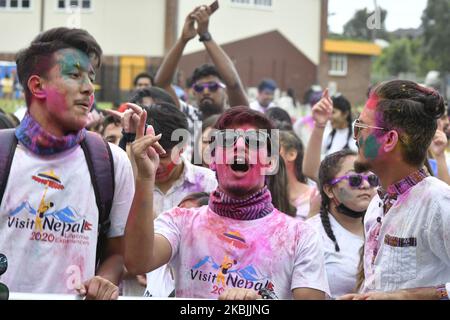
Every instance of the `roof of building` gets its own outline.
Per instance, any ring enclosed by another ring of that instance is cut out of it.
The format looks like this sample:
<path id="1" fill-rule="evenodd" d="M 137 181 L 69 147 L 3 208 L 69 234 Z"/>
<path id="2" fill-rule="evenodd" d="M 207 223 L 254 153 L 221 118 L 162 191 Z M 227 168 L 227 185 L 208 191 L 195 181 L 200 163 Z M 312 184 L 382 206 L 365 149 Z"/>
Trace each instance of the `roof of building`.
<path id="1" fill-rule="evenodd" d="M 342 40 L 336 40 L 326 39 L 324 42 L 324 51 L 328 53 L 336 53 L 349 54 L 360 55 L 379 56 L 382 50 L 380 46 L 370 42 L 365 42 Z"/>

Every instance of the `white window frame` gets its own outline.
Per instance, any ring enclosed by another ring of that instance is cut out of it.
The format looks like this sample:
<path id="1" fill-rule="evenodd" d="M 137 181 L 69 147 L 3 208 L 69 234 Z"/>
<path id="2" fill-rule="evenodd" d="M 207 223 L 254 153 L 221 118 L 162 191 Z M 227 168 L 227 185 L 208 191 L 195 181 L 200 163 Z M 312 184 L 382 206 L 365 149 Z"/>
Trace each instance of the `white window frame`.
<path id="1" fill-rule="evenodd" d="M 330 55 L 329 53 L 329 67 L 328 74 L 331 76 L 346 76 L 348 72 L 348 55 L 344 54 L 335 54 L 331 53 Z"/>
<path id="2" fill-rule="evenodd" d="M 272 4 L 268 5 L 256 4 L 256 0 L 248 0 L 248 3 L 234 2 L 240 0 L 229 0 L 229 2 L 230 6 L 240 8 L 250 9 L 254 9 L 263 10 L 272 11 L 274 7 L 274 4 L 275 0 L 270 0 Z"/>
<path id="3" fill-rule="evenodd" d="M 59 0 L 55 0 L 55 10 L 60 13 L 64 13 L 71 14 L 72 12 L 72 8 L 70 5 L 70 1 L 72 0 L 64 0 L 65 2 L 65 7 L 63 8 L 59 8 Z M 89 0 L 90 2 L 90 8 L 82 8 L 82 1 L 84 0 L 78 0 L 78 6 L 81 12 L 84 13 L 90 13 L 94 11 L 93 6 L 93 0 Z"/>
<path id="4" fill-rule="evenodd" d="M 0 12 L 28 12 L 33 10 L 33 0 L 29 0 L 30 5 L 29 6 L 28 8 L 24 8 L 22 5 L 22 1 L 24 0 L 18 0 L 19 7 L 13 8 L 10 5 L 11 0 L 6 0 L 6 6 L 4 7 L 0 7 Z"/>

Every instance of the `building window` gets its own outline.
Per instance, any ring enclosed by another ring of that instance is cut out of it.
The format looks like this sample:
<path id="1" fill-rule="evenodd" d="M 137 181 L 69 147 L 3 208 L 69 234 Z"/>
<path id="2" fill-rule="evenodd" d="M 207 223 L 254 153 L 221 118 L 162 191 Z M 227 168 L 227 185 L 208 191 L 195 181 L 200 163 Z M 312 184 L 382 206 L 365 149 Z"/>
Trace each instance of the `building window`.
<path id="1" fill-rule="evenodd" d="M 76 9 L 81 8 L 79 9 L 83 10 L 87 11 L 92 9 L 92 5 L 91 0 L 58 0 L 57 3 L 57 8 L 59 11 L 69 9 Z"/>
<path id="2" fill-rule="evenodd" d="M 91 7 L 91 1 L 89 0 L 83 0 L 82 3 L 82 8 L 85 9 L 90 9 Z"/>
<path id="3" fill-rule="evenodd" d="M 254 0 L 255 7 L 256 6 L 261 6 L 272 7 L 272 0 Z"/>
<path id="4" fill-rule="evenodd" d="M 238 6 L 248 7 L 253 8 L 264 8 L 262 9 L 272 8 L 273 4 L 273 0 L 231 0 L 231 4 Z"/>
<path id="5" fill-rule="evenodd" d="M 0 0 L 0 10 L 9 10 L 9 9 L 14 11 L 23 10 L 27 10 L 31 9 L 31 0 Z"/>
<path id="6" fill-rule="evenodd" d="M 330 54 L 329 57 L 329 75 L 334 76 L 346 76 L 347 74 L 347 55 L 337 54 Z"/>

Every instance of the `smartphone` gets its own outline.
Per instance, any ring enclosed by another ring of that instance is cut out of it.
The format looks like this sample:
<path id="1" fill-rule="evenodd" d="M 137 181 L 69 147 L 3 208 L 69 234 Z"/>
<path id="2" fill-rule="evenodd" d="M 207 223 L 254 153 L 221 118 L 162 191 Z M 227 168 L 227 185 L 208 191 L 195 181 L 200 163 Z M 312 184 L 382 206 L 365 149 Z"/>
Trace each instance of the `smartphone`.
<path id="1" fill-rule="evenodd" d="M 210 15 L 211 15 L 216 11 L 219 9 L 219 1 L 217 0 L 215 1 L 209 6 L 210 10 Z"/>

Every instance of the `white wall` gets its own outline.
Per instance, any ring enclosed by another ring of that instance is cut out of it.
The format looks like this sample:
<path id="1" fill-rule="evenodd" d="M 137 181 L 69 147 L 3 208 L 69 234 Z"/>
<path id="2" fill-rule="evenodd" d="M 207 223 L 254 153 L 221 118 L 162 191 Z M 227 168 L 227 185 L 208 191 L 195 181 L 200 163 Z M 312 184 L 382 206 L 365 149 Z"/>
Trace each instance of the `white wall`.
<path id="1" fill-rule="evenodd" d="M 315 64 L 319 64 L 320 36 L 320 18 L 321 9 L 320 0 L 272 0 L 272 9 L 264 9 L 248 8 L 232 4 L 230 0 L 220 0 L 220 9 L 212 16 L 210 24 L 210 30 L 215 40 L 222 44 L 235 41 L 271 31 L 277 30 L 280 32 L 310 59 Z M 181 33 L 185 18 L 197 5 L 208 4 L 213 1 L 197 0 L 180 0 L 178 31 Z M 195 40 L 187 46 L 186 53 L 192 53 L 203 49 L 202 44 Z"/>
<path id="2" fill-rule="evenodd" d="M 82 11 L 79 19 L 81 27 L 89 31 L 101 45 L 105 55 L 130 55 L 153 56 L 162 56 L 164 52 L 165 1 L 166 0 L 91 0 L 93 11 L 87 12 Z M 29 11 L 0 11 L 0 53 L 13 53 L 26 46 L 39 33 L 41 8 L 41 0 L 31 0 L 33 8 Z M 57 11 L 57 0 L 45 0 L 45 16 L 44 29 L 46 30 L 54 27 L 67 26 L 68 20 L 74 17 L 64 11 Z"/>
<path id="3" fill-rule="evenodd" d="M 164 51 L 165 0 L 91 0 L 92 4 L 92 12 L 82 12 L 81 17 L 81 28 L 88 30 L 96 39 L 101 46 L 105 55 L 132 55 L 155 56 L 162 56 Z M 50 3 L 46 7 L 46 18 L 45 28 L 47 29 L 58 26 L 65 26 L 70 15 L 56 10 L 56 0 L 46 0 Z"/>
<path id="4" fill-rule="evenodd" d="M 231 5 L 231 0 L 220 0 L 220 9 L 213 15 L 210 25 L 211 34 L 221 44 L 231 42 L 275 30 L 279 31 L 310 59 L 315 64 L 319 64 L 320 26 L 320 0 L 272 0 L 273 8 L 269 10 L 244 8 Z M 92 0 L 92 12 L 83 12 L 80 17 L 81 27 L 86 29 L 93 34 L 104 50 L 105 55 L 127 55 L 164 56 L 165 0 Z M 32 0 L 32 10 L 28 12 L 8 12 L 0 11 L 0 52 L 7 53 L 13 53 L 27 45 L 39 33 L 41 0 Z M 66 26 L 69 15 L 56 9 L 57 0 L 46 0 L 44 29 L 48 29 L 57 26 Z M 180 33 L 186 16 L 196 5 L 209 4 L 213 0 L 179 0 L 178 27 Z M 202 44 L 195 40 L 187 46 L 186 54 L 204 49 Z"/>
<path id="5" fill-rule="evenodd" d="M 28 10 L 0 10 L 0 53 L 15 53 L 19 50 L 27 46 L 38 33 L 40 26 L 40 17 L 38 13 L 41 11 L 41 0 L 35 0 L 31 2 L 32 7 Z"/>

